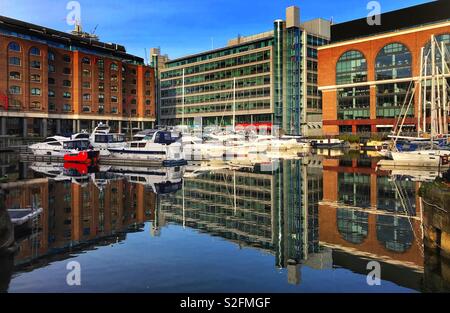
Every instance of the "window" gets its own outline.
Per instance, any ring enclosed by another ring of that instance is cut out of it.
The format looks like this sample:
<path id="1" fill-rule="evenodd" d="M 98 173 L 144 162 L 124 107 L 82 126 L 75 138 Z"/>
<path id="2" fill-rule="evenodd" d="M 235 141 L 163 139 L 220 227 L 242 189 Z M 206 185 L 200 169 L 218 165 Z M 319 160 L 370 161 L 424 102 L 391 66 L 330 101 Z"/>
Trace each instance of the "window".
<path id="1" fill-rule="evenodd" d="M 31 60 L 30 67 L 36 69 L 40 69 L 41 67 L 41 62 L 39 61 L 33 60 L 32 62 Z"/>
<path id="2" fill-rule="evenodd" d="M 104 83 L 100 82 L 98 88 L 99 91 L 104 91 Z"/>
<path id="3" fill-rule="evenodd" d="M 99 80 L 103 81 L 104 79 L 104 72 L 99 72 L 98 75 Z"/>
<path id="4" fill-rule="evenodd" d="M 104 103 L 105 96 L 103 95 L 105 94 L 99 94 L 98 99 L 99 103 Z"/>
<path id="5" fill-rule="evenodd" d="M 370 90 L 369 86 L 363 86 L 361 87 L 354 87 L 338 89 L 338 119 L 341 120 L 370 119 Z"/>
<path id="6" fill-rule="evenodd" d="M 367 63 L 365 58 L 362 53 L 358 51 L 353 50 L 347 52 L 342 55 L 337 63 L 336 68 L 336 84 L 340 85 L 343 84 L 347 84 L 365 82 L 367 81 Z"/>
<path id="7" fill-rule="evenodd" d="M 111 81 L 113 82 L 117 82 L 118 80 L 118 79 L 117 75 L 111 75 Z"/>
<path id="8" fill-rule="evenodd" d="M 67 99 L 71 98 L 71 93 L 69 92 L 64 92 L 63 95 L 64 98 L 69 98 Z"/>
<path id="9" fill-rule="evenodd" d="M 136 94 L 137 93 L 136 89 L 132 89 L 134 90 L 131 90 L 131 94 Z"/>
<path id="10" fill-rule="evenodd" d="M 71 62 L 71 57 L 68 55 L 63 55 L 63 61 L 69 63 Z"/>
<path id="11" fill-rule="evenodd" d="M 31 101 L 30 108 L 32 110 L 40 110 L 41 108 L 41 103 L 37 101 L 33 101 L 32 103 Z"/>
<path id="12" fill-rule="evenodd" d="M 146 100 L 146 105 L 151 105 L 151 101 L 150 100 Z"/>
<path id="13" fill-rule="evenodd" d="M 41 81 L 41 76 L 37 74 L 32 74 L 30 77 L 30 81 L 32 82 L 36 82 L 40 83 Z"/>
<path id="14" fill-rule="evenodd" d="M 116 63 L 112 63 L 110 67 L 111 71 L 118 71 L 118 65 Z"/>
<path id="15" fill-rule="evenodd" d="M 64 112 L 68 112 L 71 111 L 71 105 L 69 104 L 64 104 L 63 106 L 63 110 Z"/>
<path id="16" fill-rule="evenodd" d="M 11 65 L 20 66 L 21 64 L 21 59 L 18 57 L 10 57 L 9 60 L 9 64 Z"/>
<path id="17" fill-rule="evenodd" d="M 41 53 L 40 49 L 36 47 L 32 47 L 30 50 L 30 55 L 39 56 L 41 55 Z"/>
<path id="18" fill-rule="evenodd" d="M 137 113 L 136 109 L 132 109 L 131 111 L 131 115 L 136 115 Z"/>
<path id="19" fill-rule="evenodd" d="M 55 83 L 55 79 L 50 77 L 48 79 L 48 84 L 50 85 L 54 85 Z"/>
<path id="20" fill-rule="evenodd" d="M 150 71 L 146 71 L 145 73 L 145 77 L 148 78 L 150 78 L 151 74 L 150 75 Z"/>
<path id="21" fill-rule="evenodd" d="M 137 80 L 135 79 L 133 79 L 132 82 L 132 84 L 136 85 L 137 84 Z"/>
<path id="22" fill-rule="evenodd" d="M 83 76 L 86 77 L 90 77 L 91 73 L 90 70 L 86 69 L 84 69 L 83 72 Z"/>
<path id="23" fill-rule="evenodd" d="M 146 93 L 147 96 L 150 96 L 151 94 L 150 90 L 147 90 Z"/>
<path id="24" fill-rule="evenodd" d="M 31 88 L 31 95 L 36 96 L 40 96 L 41 94 L 41 89 L 39 88 Z"/>
<path id="25" fill-rule="evenodd" d="M 16 95 L 21 94 L 21 87 L 19 86 L 11 86 L 9 90 L 11 94 L 12 94 Z"/>
<path id="26" fill-rule="evenodd" d="M 411 68 L 412 59 L 411 54 L 408 48 L 402 44 L 398 43 L 393 43 L 388 45 L 387 45 L 381 49 L 376 58 L 375 66 L 376 74 L 376 80 L 385 80 L 402 78 L 411 77 L 412 73 Z"/>
<path id="27" fill-rule="evenodd" d="M 17 72 L 10 72 L 9 79 L 14 80 L 21 80 L 21 73 Z"/>
<path id="28" fill-rule="evenodd" d="M 100 114 L 104 114 L 104 105 L 99 105 L 98 108 L 98 113 Z"/>
<path id="29" fill-rule="evenodd" d="M 131 102 L 131 104 L 135 105 L 137 103 L 136 99 L 132 99 Z"/>
<path id="30" fill-rule="evenodd" d="M 147 86 L 150 86 L 151 84 L 151 82 L 147 80 L 146 83 Z"/>
<path id="31" fill-rule="evenodd" d="M 91 62 L 90 59 L 91 58 L 85 57 L 83 58 L 82 59 L 82 63 L 84 64 L 88 64 L 89 66 Z"/>
<path id="32" fill-rule="evenodd" d="M 405 113 L 403 106 L 405 102 L 409 102 L 411 98 L 411 87 L 410 82 L 403 82 L 401 83 L 381 84 L 376 86 L 376 91 L 377 95 L 376 100 L 377 114 L 377 118 L 396 118 L 401 115 Z M 414 107 L 410 107 L 407 113 L 406 111 L 407 116 L 412 117 L 414 116 Z"/>
<path id="33" fill-rule="evenodd" d="M 98 59 L 97 62 L 97 67 L 100 69 L 104 69 L 104 60 L 102 59 Z"/>
<path id="34" fill-rule="evenodd" d="M 55 91 L 53 90 L 49 90 L 48 93 L 48 97 L 55 97 Z"/>
<path id="35" fill-rule="evenodd" d="M 117 114 L 118 112 L 118 108 L 116 107 L 112 107 L 111 110 L 112 115 L 113 114 Z"/>
<path id="36" fill-rule="evenodd" d="M 49 73 L 54 73 L 55 71 L 55 66 L 50 64 L 49 63 L 48 68 Z"/>
<path id="37" fill-rule="evenodd" d="M 71 69 L 69 68 L 64 68 L 63 71 L 64 74 L 69 75 L 71 74 Z"/>
<path id="38" fill-rule="evenodd" d="M 63 80 L 63 86 L 66 87 L 71 87 L 71 81 L 69 80 Z"/>
<path id="39" fill-rule="evenodd" d="M 18 110 L 22 108 L 22 102 L 20 100 L 16 99 L 12 99 L 11 103 L 9 107 L 11 109 Z"/>
<path id="40" fill-rule="evenodd" d="M 55 59 L 55 54 L 54 53 L 49 51 L 48 54 L 48 60 L 50 61 L 54 61 Z"/>
<path id="41" fill-rule="evenodd" d="M 56 111 L 56 105 L 54 103 L 50 102 L 48 105 L 49 107 L 49 111 Z"/>
<path id="42" fill-rule="evenodd" d="M 118 91 L 118 87 L 114 85 L 112 86 L 111 87 L 111 91 L 113 92 L 117 92 Z"/>
<path id="43" fill-rule="evenodd" d="M 8 49 L 11 51 L 20 52 L 21 50 L 21 48 L 19 44 L 15 42 L 11 42 L 8 46 Z"/>
<path id="44" fill-rule="evenodd" d="M 83 94 L 83 100 L 88 101 L 92 100 L 91 99 L 91 95 L 87 93 L 85 94 Z"/>
<path id="45" fill-rule="evenodd" d="M 112 96 L 111 98 L 111 102 L 116 103 L 118 102 L 118 100 L 117 96 Z"/>
<path id="46" fill-rule="evenodd" d="M 88 105 L 83 105 L 82 110 L 84 112 L 90 112 L 91 110 L 90 106 Z"/>
<path id="47" fill-rule="evenodd" d="M 83 88 L 88 89 L 92 88 L 91 87 L 91 83 L 89 82 L 83 82 L 82 84 Z"/>

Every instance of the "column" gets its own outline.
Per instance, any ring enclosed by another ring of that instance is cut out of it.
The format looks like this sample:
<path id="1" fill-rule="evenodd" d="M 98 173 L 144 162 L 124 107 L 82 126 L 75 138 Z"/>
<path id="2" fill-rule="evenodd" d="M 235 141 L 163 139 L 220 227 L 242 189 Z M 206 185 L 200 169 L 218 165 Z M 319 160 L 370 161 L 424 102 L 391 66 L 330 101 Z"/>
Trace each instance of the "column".
<path id="1" fill-rule="evenodd" d="M 122 131 L 122 121 L 119 120 L 118 123 L 118 132 L 121 133 Z"/>
<path id="2" fill-rule="evenodd" d="M 74 120 L 72 122 L 72 133 L 76 133 L 77 131 L 77 122 L 78 121 Z"/>
<path id="3" fill-rule="evenodd" d="M 58 119 L 56 121 L 56 133 L 59 135 L 61 135 L 61 121 L 62 120 Z"/>
<path id="4" fill-rule="evenodd" d="M 7 133 L 7 122 L 6 117 L 1 117 L 0 124 L 1 122 L 1 126 L 0 135 L 5 136 Z"/>
<path id="5" fill-rule="evenodd" d="M 41 121 L 40 130 L 40 136 L 45 138 L 46 136 L 47 138 L 48 122 L 46 118 L 45 119 L 44 117 Z"/>
<path id="6" fill-rule="evenodd" d="M 95 120 L 92 120 L 91 125 L 91 130 L 92 132 L 95 128 L 96 126 L 96 124 Z"/>
<path id="7" fill-rule="evenodd" d="M 80 132 L 81 126 L 81 121 L 80 120 L 76 120 L 76 132 Z"/>
<path id="8" fill-rule="evenodd" d="M 27 125 L 27 118 L 23 118 L 22 121 L 22 135 L 24 138 L 28 136 Z"/>

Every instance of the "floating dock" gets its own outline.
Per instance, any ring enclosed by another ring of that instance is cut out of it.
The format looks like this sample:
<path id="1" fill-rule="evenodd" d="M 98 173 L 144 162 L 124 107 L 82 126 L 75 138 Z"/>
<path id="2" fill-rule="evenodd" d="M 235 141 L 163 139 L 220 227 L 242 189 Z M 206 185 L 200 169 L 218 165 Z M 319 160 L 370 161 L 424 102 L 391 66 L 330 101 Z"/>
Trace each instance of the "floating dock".
<path id="1" fill-rule="evenodd" d="M 378 165 L 378 168 L 387 170 L 396 169 L 406 169 L 404 170 L 412 169 L 431 170 L 444 170 L 444 171 L 450 168 L 450 164 L 444 165 L 436 166 L 421 162 L 407 161 L 382 160 L 380 160 L 377 165 Z"/>
<path id="2" fill-rule="evenodd" d="M 147 160 L 137 159 L 124 159 L 108 157 L 101 157 L 99 160 L 99 165 L 120 166 L 128 166 L 151 167 L 159 167 L 182 166 L 187 164 L 187 161 L 181 162 L 176 162 L 172 163 L 164 161 Z M 64 163 L 64 158 L 56 156 L 47 156 L 49 155 L 42 156 L 30 154 L 20 154 L 20 160 L 24 162 L 34 162 L 57 163 Z"/>

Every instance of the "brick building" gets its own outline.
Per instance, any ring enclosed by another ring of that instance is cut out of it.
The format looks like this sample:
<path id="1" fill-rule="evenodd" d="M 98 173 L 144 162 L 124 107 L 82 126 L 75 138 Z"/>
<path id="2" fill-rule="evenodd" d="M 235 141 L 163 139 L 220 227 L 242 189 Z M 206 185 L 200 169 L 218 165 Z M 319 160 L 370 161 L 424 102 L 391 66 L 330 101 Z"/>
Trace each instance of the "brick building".
<path id="1" fill-rule="evenodd" d="M 433 34 L 439 43 L 443 41 L 450 52 L 450 3 L 446 1 L 436 1 L 420 5 L 382 14 L 381 25 L 370 26 L 365 18 L 331 26 L 331 41 L 329 45 L 318 48 L 319 68 L 318 80 L 323 99 L 323 128 L 326 135 L 334 135 L 342 133 L 365 133 L 390 132 L 395 125 L 405 100 L 420 83 L 420 69 L 422 48 L 430 47 L 431 38 Z M 407 129 L 417 131 L 420 92 L 415 92 L 413 101 L 415 105 L 409 111 L 406 121 Z"/>
<path id="2" fill-rule="evenodd" d="M 0 16 L 0 135 L 35 135 L 60 134 L 79 131 L 83 129 L 90 130 L 100 121 L 107 122 L 116 130 L 125 131 L 130 122 L 137 128 L 149 127 L 153 125 L 156 114 L 154 69 L 145 65 L 142 58 L 127 54 L 123 46 L 100 42 L 96 37 L 80 32 L 70 34 Z"/>

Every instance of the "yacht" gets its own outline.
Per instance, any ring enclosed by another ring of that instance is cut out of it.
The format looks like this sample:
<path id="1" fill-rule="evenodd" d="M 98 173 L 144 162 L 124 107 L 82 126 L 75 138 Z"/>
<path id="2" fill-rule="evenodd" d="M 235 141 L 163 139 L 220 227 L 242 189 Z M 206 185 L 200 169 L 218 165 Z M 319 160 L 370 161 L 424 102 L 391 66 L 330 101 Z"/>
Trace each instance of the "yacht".
<path id="1" fill-rule="evenodd" d="M 417 151 L 406 151 L 400 152 L 392 151 L 391 156 L 394 161 L 401 161 L 428 166 L 435 166 L 437 167 L 441 165 L 441 161 L 442 157 L 450 157 L 450 150 L 419 150 Z"/>
<path id="2" fill-rule="evenodd" d="M 123 159 L 158 161 L 162 162 L 163 166 L 170 166 L 185 165 L 186 163 L 183 152 L 182 145 L 180 142 L 176 142 L 172 137 L 170 132 L 157 130 L 147 130 L 137 134 L 133 139 L 133 141 L 127 142 L 123 147 L 117 148 L 108 148 L 109 153 L 110 151 L 112 157 Z"/>
<path id="3" fill-rule="evenodd" d="M 77 139 L 71 140 L 70 138 L 58 136 L 53 136 L 45 139 L 44 142 L 34 144 L 29 146 L 29 150 L 30 149 L 34 155 L 47 156 L 45 155 L 63 157 L 67 154 L 73 154 L 82 151 L 90 150 L 92 147 L 88 139 Z"/>
<path id="4" fill-rule="evenodd" d="M 85 132 L 79 133 L 72 136 L 72 139 L 89 139 L 92 146 L 100 151 L 100 156 L 106 156 L 110 155 L 108 149 L 111 148 L 115 149 L 124 147 L 126 143 L 126 139 L 124 134 L 116 133 L 112 133 L 110 126 L 100 123 L 93 131 L 91 135 Z"/>

